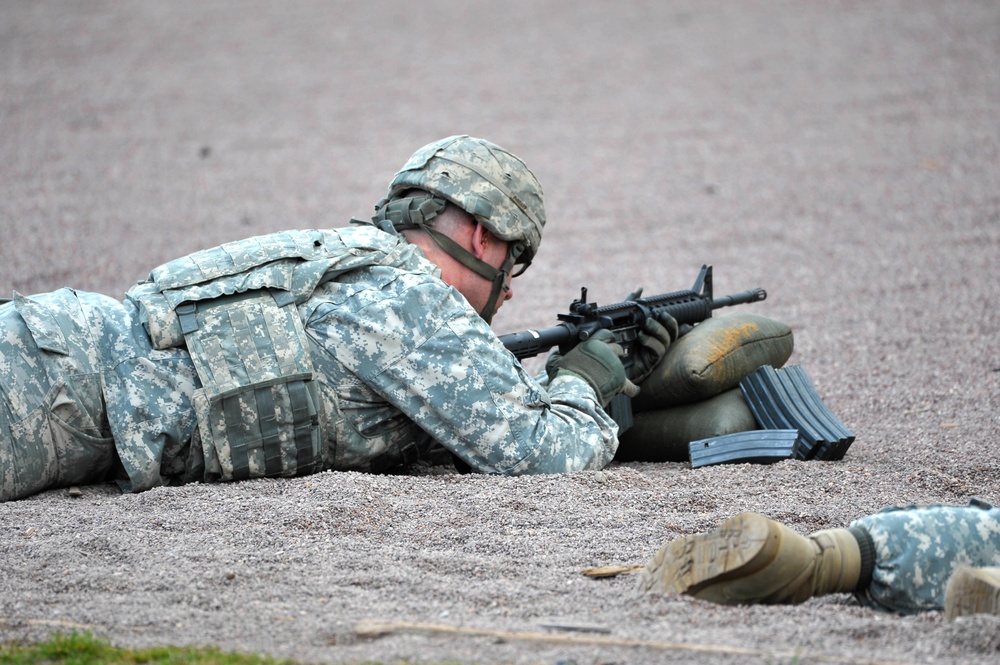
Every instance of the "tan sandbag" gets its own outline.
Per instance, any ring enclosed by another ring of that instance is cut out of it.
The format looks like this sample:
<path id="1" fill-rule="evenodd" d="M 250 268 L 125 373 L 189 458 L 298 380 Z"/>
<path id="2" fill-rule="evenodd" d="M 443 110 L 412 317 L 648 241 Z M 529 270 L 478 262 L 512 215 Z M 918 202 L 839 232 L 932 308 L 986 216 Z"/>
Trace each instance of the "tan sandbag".
<path id="1" fill-rule="evenodd" d="M 641 411 L 700 401 L 736 387 L 743 378 L 761 366 L 768 365 L 779 368 L 789 359 L 793 349 L 793 335 L 789 326 L 769 318 L 751 313 L 735 313 L 729 315 L 708 319 L 674 342 L 661 362 L 641 385 L 641 393 L 633 401 L 633 409 Z"/>
<path id="2" fill-rule="evenodd" d="M 619 461 L 678 462 L 689 461 L 689 442 L 733 433 L 759 429 L 757 424 L 739 389 L 735 388 L 701 402 L 635 413 L 633 426 L 619 437 L 619 447 L 615 459 Z"/>

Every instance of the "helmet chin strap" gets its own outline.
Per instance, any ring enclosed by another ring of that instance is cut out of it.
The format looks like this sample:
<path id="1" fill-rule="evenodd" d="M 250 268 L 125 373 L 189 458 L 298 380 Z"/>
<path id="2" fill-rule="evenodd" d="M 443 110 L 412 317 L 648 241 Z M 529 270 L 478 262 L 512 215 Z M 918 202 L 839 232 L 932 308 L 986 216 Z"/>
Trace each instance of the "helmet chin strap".
<path id="1" fill-rule="evenodd" d="M 496 310 L 496 306 L 502 292 L 506 293 L 509 289 L 510 275 L 518 254 L 523 250 L 523 246 L 519 243 L 514 247 L 509 247 L 505 261 L 499 269 L 495 269 L 496 273 L 492 281 L 493 282 L 490 296 L 480 315 L 487 323 L 492 323 L 492 318 Z"/>
<path id="2" fill-rule="evenodd" d="M 508 244 L 507 256 L 501 267 L 497 268 L 482 260 L 449 237 L 433 228 L 431 222 L 445 207 L 447 202 L 443 199 L 426 195 L 419 195 L 389 201 L 383 200 L 376 204 L 376 213 L 371 222 L 383 231 L 398 234 L 402 230 L 415 229 L 424 231 L 444 252 L 463 265 L 482 277 L 492 282 L 490 297 L 479 315 L 490 324 L 502 292 L 509 290 L 509 281 L 511 272 L 519 256 L 524 250 L 524 244 L 520 242 Z"/>

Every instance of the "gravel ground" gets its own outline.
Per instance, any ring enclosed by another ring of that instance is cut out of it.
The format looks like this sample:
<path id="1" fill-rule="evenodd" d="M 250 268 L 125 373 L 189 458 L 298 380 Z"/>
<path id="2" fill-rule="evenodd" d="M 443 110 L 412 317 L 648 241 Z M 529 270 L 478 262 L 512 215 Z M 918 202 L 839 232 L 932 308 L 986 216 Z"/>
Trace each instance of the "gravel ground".
<path id="1" fill-rule="evenodd" d="M 36 640 L 56 631 L 85 628 L 120 645 L 205 644 L 315 662 L 645 663 L 986 662 L 1000 658 L 1000 617 L 975 617 L 947 623 L 939 613 L 900 618 L 860 607 L 850 596 L 830 596 L 795 607 L 720 607 L 681 597 L 636 594 L 631 576 L 594 580 L 580 574 L 589 566 L 643 563 L 669 538 L 706 529 L 739 510 L 754 509 L 804 531 L 837 526 L 891 504 L 1000 500 L 1000 318 L 995 307 L 1000 253 L 1000 5 L 994 1 L 776 2 L 459 2 L 57 2 L 0 2 L 0 286 L 27 294 L 69 286 L 118 296 L 161 261 L 227 240 L 293 227 L 331 227 L 368 212 L 396 168 L 421 144 L 455 132 L 484 136 L 523 156 L 546 187 L 550 225 L 541 254 L 496 322 L 498 333 L 551 324 L 585 284 L 598 302 L 618 300 L 638 284 L 655 293 L 689 287 L 701 263 L 714 263 L 717 293 L 764 286 L 770 297 L 752 310 L 791 324 L 796 335 L 794 362 L 805 366 L 828 405 L 858 436 L 844 461 L 689 468 L 684 464 L 614 464 L 602 472 L 522 478 L 462 476 L 438 468 L 407 477 L 328 472 L 307 478 L 161 489 L 123 497 L 111 484 L 57 491 L 0 506 L 0 640 Z M 390 622 L 377 637 L 368 621 Z"/>

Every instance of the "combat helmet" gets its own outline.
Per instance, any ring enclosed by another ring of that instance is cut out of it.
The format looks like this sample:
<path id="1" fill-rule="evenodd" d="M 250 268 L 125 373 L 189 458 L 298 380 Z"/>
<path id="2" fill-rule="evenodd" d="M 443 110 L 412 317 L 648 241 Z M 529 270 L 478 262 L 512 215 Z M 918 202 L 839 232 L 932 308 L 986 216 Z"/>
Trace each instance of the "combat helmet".
<path id="1" fill-rule="evenodd" d="M 487 320 L 515 265 L 519 268 L 515 275 L 522 273 L 532 261 L 539 247 L 545 220 L 542 188 L 524 162 L 506 150 L 486 140 L 465 135 L 455 135 L 431 143 L 417 150 L 392 179 L 386 197 L 377 204 L 373 222 L 385 230 L 415 228 L 427 230 L 439 245 L 455 258 L 481 275 L 495 282 L 494 293 L 482 314 Z M 441 234 L 432 231 L 430 221 L 443 207 L 445 201 L 452 203 L 471 215 L 495 236 L 508 243 L 508 257 L 499 271 L 473 257 Z M 404 195 L 413 189 L 427 191 L 430 196 L 408 198 Z"/>

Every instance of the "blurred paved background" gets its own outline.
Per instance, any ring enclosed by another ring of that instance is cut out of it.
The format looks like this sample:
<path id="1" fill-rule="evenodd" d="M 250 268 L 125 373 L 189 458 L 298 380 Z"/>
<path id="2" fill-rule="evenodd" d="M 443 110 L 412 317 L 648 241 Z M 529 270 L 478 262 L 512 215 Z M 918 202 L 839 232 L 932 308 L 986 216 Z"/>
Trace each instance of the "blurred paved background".
<path id="1" fill-rule="evenodd" d="M 73 2 L 0 0 L 0 293 L 30 293 L 69 286 L 118 296 L 160 262 L 228 240 L 293 227 L 331 227 L 368 214 L 398 166 L 419 146 L 446 135 L 463 132 L 491 139 L 526 159 L 546 189 L 549 224 L 541 252 L 497 321 L 498 332 L 549 325 L 586 284 L 597 302 L 618 300 L 638 284 L 655 293 L 689 287 L 701 263 L 713 263 L 719 294 L 763 285 L 771 297 L 755 309 L 794 326 L 797 353 L 832 409 L 859 435 L 846 466 L 801 465 L 818 488 L 837 485 L 835 504 L 816 500 L 832 519 L 878 509 L 884 501 L 961 501 L 971 495 L 1000 501 L 1000 315 L 996 306 L 1000 252 L 1000 4 L 992 0 L 852 2 L 518 0 L 501 4 L 452 0 L 420 2 Z M 717 493 L 767 502 L 763 490 L 720 483 Z M 851 491 L 859 479 L 878 491 Z"/>

